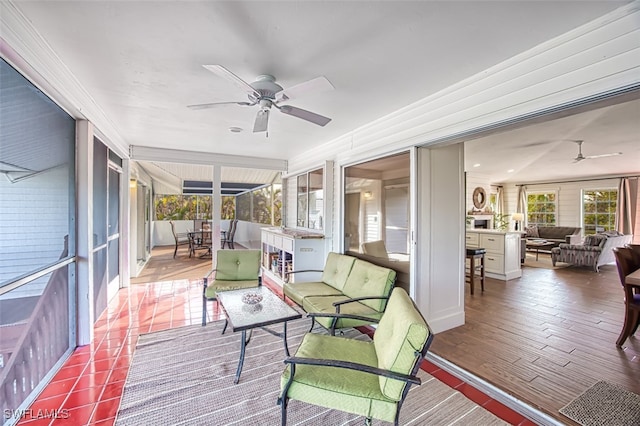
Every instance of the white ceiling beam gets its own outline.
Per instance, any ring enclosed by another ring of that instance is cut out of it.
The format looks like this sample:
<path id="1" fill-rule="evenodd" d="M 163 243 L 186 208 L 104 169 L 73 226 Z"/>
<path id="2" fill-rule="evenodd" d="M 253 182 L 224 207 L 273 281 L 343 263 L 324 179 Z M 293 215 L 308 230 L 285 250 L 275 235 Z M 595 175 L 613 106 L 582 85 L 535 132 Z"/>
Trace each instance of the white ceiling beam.
<path id="1" fill-rule="evenodd" d="M 132 145 L 130 148 L 130 156 L 132 160 L 195 164 L 208 165 L 217 165 L 229 167 L 250 168 L 256 168 L 268 170 L 286 171 L 288 166 L 286 160 L 224 154 L 193 151 L 188 151 L 149 147 Z"/>

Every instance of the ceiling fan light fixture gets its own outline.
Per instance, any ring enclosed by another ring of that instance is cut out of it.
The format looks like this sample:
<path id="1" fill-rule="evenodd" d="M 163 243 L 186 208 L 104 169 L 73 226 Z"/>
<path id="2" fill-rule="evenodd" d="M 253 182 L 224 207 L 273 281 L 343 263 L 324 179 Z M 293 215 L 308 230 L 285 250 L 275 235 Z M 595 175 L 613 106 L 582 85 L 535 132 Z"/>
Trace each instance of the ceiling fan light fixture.
<path id="1" fill-rule="evenodd" d="M 575 142 L 578 146 L 579 150 L 578 151 L 578 155 L 573 159 L 574 164 L 575 163 L 588 159 L 595 159 L 614 156 L 621 155 L 622 155 L 622 152 L 615 152 L 603 154 L 586 156 L 582 154 L 581 147 L 582 149 L 583 140 L 571 140 L 569 141 Z"/>
<path id="2" fill-rule="evenodd" d="M 271 107 L 275 106 L 280 112 L 306 121 L 322 127 L 331 122 L 330 118 L 290 105 L 279 105 L 279 103 L 309 93 L 326 91 L 334 89 L 333 85 L 323 76 L 315 78 L 285 89 L 276 82 L 276 78 L 272 75 L 267 74 L 259 75 L 254 82 L 248 83 L 221 65 L 203 65 L 206 69 L 230 82 L 246 93 L 249 102 L 228 101 L 203 104 L 189 105 L 190 109 L 206 109 L 229 105 L 252 106 L 259 105 L 260 107 L 254 123 L 253 132 L 266 132 L 268 127 L 269 114 Z"/>

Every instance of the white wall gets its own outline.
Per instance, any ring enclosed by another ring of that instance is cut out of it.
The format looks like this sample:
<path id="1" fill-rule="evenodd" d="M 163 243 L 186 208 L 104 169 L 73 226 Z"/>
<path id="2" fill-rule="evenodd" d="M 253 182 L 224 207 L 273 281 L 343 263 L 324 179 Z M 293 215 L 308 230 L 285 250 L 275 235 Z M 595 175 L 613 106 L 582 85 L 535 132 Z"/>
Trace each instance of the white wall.
<path id="1" fill-rule="evenodd" d="M 582 190 L 609 189 L 618 189 L 619 179 L 613 179 L 604 179 L 576 181 L 561 183 L 546 183 L 526 184 L 527 192 L 557 192 L 558 197 L 557 226 L 582 227 Z M 486 176 L 467 171 L 466 198 L 466 208 L 468 212 L 473 206 L 471 197 L 474 189 L 479 186 L 485 188 L 488 196 L 493 188 L 498 185 L 503 186 L 506 212 L 513 213 L 517 211 L 517 199 L 519 187 L 514 183 L 502 183 L 490 182 Z"/>
<path id="2" fill-rule="evenodd" d="M 558 199 L 557 226 L 578 226 L 582 227 L 582 190 L 609 189 L 617 189 L 619 184 L 619 179 L 602 179 L 600 180 L 587 180 L 575 182 L 542 184 L 526 184 L 527 192 L 534 192 L 557 191 Z M 505 192 L 505 204 L 508 212 L 516 212 L 518 188 L 515 184 L 504 184 Z"/>
<path id="3" fill-rule="evenodd" d="M 447 330 L 464 324 L 464 256 L 465 232 L 464 211 L 465 207 L 464 156 L 463 143 L 442 148 L 431 149 L 423 148 L 418 150 L 418 175 L 417 179 L 419 218 L 417 234 L 418 253 L 416 256 L 415 297 L 417 305 L 435 332 Z"/>

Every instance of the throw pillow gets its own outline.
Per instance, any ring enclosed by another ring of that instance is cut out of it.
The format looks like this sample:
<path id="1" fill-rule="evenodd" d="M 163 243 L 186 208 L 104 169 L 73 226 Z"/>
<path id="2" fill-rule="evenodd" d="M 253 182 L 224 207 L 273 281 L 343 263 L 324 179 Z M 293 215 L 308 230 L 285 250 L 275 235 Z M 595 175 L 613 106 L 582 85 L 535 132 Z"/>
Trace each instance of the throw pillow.
<path id="1" fill-rule="evenodd" d="M 607 236 L 602 234 L 592 234 L 594 235 L 589 235 L 585 237 L 584 245 L 587 246 L 600 246 L 603 241 L 607 239 Z"/>
<path id="2" fill-rule="evenodd" d="M 537 238 L 541 237 L 539 235 L 538 226 L 536 225 L 531 225 L 525 228 L 527 238 Z"/>

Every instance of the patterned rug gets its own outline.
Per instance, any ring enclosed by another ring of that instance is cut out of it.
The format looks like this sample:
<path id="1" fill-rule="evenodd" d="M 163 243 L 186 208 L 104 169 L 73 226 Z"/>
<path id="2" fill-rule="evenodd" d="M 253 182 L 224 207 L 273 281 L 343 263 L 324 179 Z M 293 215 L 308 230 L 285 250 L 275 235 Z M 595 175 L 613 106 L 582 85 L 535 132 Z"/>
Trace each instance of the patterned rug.
<path id="1" fill-rule="evenodd" d="M 240 351 L 240 333 L 221 333 L 223 322 L 213 322 L 204 327 L 197 325 L 151 333 L 140 336 L 129 372 L 116 422 L 117 426 L 134 425 L 220 425 L 245 424 L 280 425 L 280 407 L 276 402 L 280 392 L 280 376 L 284 368 L 284 353 L 282 340 L 260 329 L 256 329 L 247 347 L 243 370 L 238 385 L 233 384 Z M 419 375 L 424 383 L 420 386 L 412 386 L 401 411 L 400 423 L 404 425 L 450 424 L 463 425 L 503 425 L 507 424 L 453 389 L 421 370 Z M 288 425 L 362 425 L 363 418 L 334 410 L 330 410 L 291 400 L 288 407 Z M 287 323 L 289 348 L 292 355 L 310 324 L 308 318 Z M 347 338 L 370 339 L 355 330 L 347 330 Z M 281 323 L 271 327 L 276 331 L 282 331 Z M 313 332 L 322 332 L 320 326 Z"/>
<path id="2" fill-rule="evenodd" d="M 603 381 L 599 381 L 568 404 L 560 409 L 560 413 L 583 426 L 623 426 L 640 425 L 640 396 L 614 384 Z"/>

